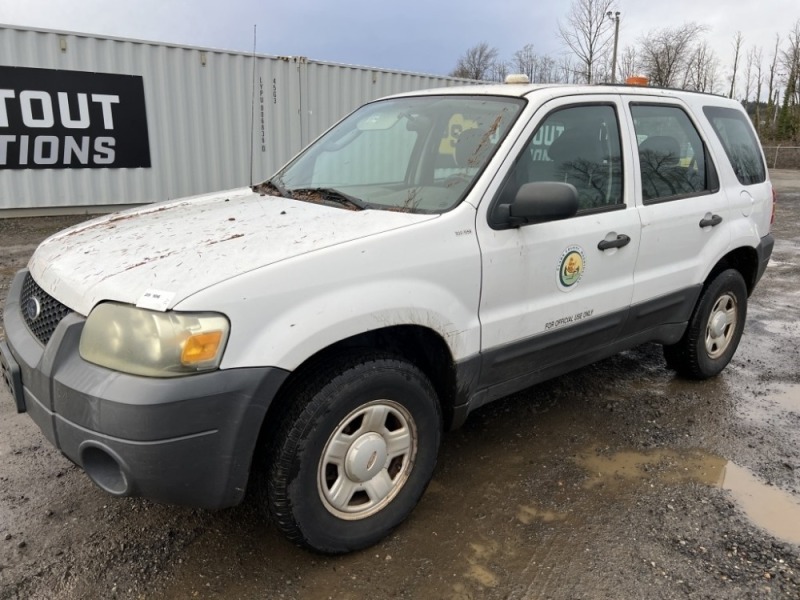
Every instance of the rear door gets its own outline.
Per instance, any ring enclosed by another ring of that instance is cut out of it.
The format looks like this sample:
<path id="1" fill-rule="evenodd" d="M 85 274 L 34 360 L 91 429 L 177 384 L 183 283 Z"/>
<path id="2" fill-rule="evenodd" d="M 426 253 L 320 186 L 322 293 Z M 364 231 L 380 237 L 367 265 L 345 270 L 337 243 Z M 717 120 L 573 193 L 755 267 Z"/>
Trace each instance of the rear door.
<path id="1" fill-rule="evenodd" d="M 686 107 L 677 100 L 626 97 L 626 115 L 635 134 L 638 147 L 634 157 L 639 166 L 635 180 L 636 194 L 642 225 L 642 233 L 634 282 L 631 317 L 625 335 L 631 335 L 665 323 L 675 323 L 687 320 L 708 271 L 727 250 L 730 240 L 728 222 L 730 218 L 728 197 L 721 188 L 715 163 L 702 132 Z"/>

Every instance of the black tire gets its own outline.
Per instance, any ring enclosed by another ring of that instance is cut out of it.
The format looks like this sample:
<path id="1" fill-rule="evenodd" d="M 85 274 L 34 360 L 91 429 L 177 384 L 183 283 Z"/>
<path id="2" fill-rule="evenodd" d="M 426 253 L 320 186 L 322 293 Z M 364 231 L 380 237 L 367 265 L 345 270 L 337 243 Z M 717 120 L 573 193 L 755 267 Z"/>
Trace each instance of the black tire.
<path id="1" fill-rule="evenodd" d="M 664 354 L 668 366 L 687 378 L 701 380 L 712 377 L 720 373 L 730 362 L 739 344 L 745 323 L 747 310 L 747 289 L 743 277 L 737 270 L 727 269 L 714 277 L 703 290 L 695 308 L 686 331 L 680 341 L 673 345 L 664 345 Z"/>
<path id="2" fill-rule="evenodd" d="M 282 532 L 295 544 L 324 553 L 335 554 L 361 549 L 376 543 L 406 519 L 418 502 L 430 481 L 436 463 L 442 428 L 441 411 L 433 386 L 420 370 L 408 362 L 386 354 L 361 355 L 338 358 L 317 371 L 298 388 L 292 399 L 293 405 L 282 424 L 271 453 L 267 485 L 267 502 L 272 518 Z"/>

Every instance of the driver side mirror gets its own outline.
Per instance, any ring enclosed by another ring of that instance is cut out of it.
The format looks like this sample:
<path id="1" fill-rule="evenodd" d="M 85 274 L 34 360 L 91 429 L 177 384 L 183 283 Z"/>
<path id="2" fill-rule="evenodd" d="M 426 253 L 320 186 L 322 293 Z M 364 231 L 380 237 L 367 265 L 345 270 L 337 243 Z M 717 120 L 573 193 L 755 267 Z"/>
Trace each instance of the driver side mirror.
<path id="1" fill-rule="evenodd" d="M 499 204 L 495 211 L 495 220 L 502 228 L 516 228 L 528 224 L 552 221 L 564 219 L 574 216 L 577 212 L 579 207 L 578 192 L 572 184 L 557 182 L 534 182 L 524 184 L 519 188 L 511 204 Z"/>

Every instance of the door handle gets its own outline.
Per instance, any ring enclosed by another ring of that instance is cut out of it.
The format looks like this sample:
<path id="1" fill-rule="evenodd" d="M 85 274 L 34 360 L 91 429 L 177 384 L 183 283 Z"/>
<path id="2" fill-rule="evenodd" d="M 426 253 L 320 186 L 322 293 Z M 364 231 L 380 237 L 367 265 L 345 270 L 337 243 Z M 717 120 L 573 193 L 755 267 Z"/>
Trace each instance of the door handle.
<path id="1" fill-rule="evenodd" d="M 630 237 L 623 234 L 619 234 L 614 240 L 608 241 L 604 239 L 599 242 L 597 246 L 599 250 L 604 251 L 608 249 L 615 248 L 620 248 L 626 246 L 630 241 Z"/>
<path id="2" fill-rule="evenodd" d="M 701 228 L 709 227 L 713 227 L 720 224 L 723 220 L 721 216 L 714 214 L 709 217 L 705 217 L 698 223 Z"/>

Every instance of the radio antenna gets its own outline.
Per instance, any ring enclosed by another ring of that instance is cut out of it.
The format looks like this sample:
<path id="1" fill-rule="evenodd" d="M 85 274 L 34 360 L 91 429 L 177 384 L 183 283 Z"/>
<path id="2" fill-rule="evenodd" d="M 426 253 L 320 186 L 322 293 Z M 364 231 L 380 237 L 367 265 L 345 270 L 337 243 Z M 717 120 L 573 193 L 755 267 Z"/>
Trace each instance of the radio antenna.
<path id="1" fill-rule="evenodd" d="M 254 23 L 253 30 L 252 76 L 251 118 L 250 152 L 250 186 L 252 187 L 254 183 L 253 179 L 254 161 L 254 138 L 255 116 L 256 77 L 256 51 L 257 27 Z"/>

